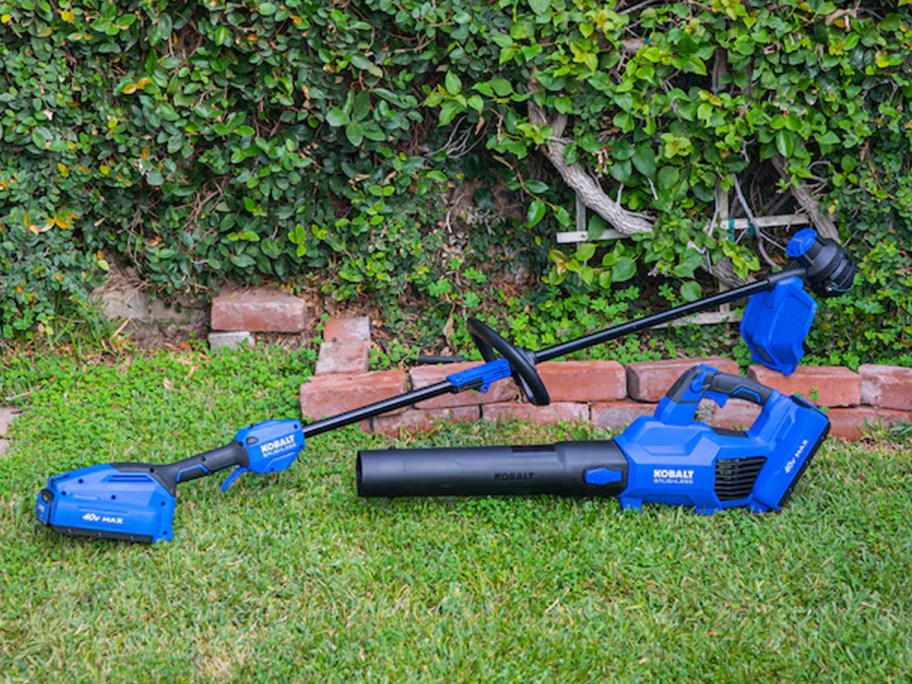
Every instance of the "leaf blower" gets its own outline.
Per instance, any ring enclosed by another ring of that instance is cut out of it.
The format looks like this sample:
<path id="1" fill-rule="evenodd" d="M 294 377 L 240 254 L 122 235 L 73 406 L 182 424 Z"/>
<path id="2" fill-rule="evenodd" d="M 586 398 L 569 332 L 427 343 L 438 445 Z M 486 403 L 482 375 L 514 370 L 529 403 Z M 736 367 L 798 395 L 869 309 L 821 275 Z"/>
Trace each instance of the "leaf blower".
<path id="1" fill-rule="evenodd" d="M 796 396 L 786 396 L 762 384 L 700 364 L 684 373 L 658 405 L 654 416 L 637 418 L 620 436 L 608 441 L 566 442 L 544 446 L 509 446 L 421 449 L 361 450 L 355 467 L 358 495 L 366 497 L 544 494 L 575 496 L 617 496 L 625 509 L 640 509 L 644 501 L 693 507 L 697 513 L 708 514 L 730 507 L 747 507 L 758 513 L 781 509 L 829 430 L 829 421 L 820 410 Z M 762 410 L 748 431 L 718 429 L 694 419 L 700 401 L 707 397 L 722 407 L 731 396 L 761 405 Z"/>
<path id="2" fill-rule="evenodd" d="M 236 469 L 221 487 L 225 490 L 244 471 L 262 474 L 284 471 L 296 460 L 307 438 L 448 393 L 476 390 L 485 393 L 492 383 L 512 376 L 532 405 L 547 405 L 551 399 L 536 369 L 536 364 L 729 302 L 749 298 L 740 329 L 756 361 L 787 374 L 792 372 L 803 356 L 803 344 L 816 310 L 816 303 L 804 286 L 820 297 L 833 297 L 850 289 L 856 269 L 853 258 L 832 240 L 821 238 L 809 228 L 794 235 L 786 250 L 791 260 L 782 271 L 734 289 L 535 352 L 516 347 L 479 320 L 469 319 L 466 326 L 485 363 L 450 375 L 440 382 L 305 425 L 296 420 L 268 420 L 241 429 L 228 445 L 171 464 L 119 463 L 91 466 L 51 477 L 36 498 L 35 514 L 40 522 L 66 534 L 147 542 L 172 539 L 177 484 L 232 468 Z"/>

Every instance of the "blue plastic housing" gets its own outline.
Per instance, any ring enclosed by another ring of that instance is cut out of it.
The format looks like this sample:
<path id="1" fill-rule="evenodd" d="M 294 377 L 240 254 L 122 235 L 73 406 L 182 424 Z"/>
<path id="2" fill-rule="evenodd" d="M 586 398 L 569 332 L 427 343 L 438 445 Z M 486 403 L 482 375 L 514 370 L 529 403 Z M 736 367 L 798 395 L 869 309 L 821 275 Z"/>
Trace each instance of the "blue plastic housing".
<path id="1" fill-rule="evenodd" d="M 775 510 L 780 508 L 829 429 L 829 421 L 820 410 L 796 397 L 790 397 L 772 390 L 753 425 L 745 432 L 716 429 L 693 418 L 699 404 L 690 397 L 680 403 L 664 398 L 653 417 L 640 417 L 614 440 L 629 460 L 627 487 L 619 496 L 623 509 L 639 509 L 644 502 L 689 506 L 702 515 L 733 507 L 747 507 L 756 512 Z M 689 420 L 681 420 L 682 414 L 688 414 Z"/>
<path id="2" fill-rule="evenodd" d="M 226 491 L 239 476 L 247 472 L 262 474 L 279 472 L 291 466 L 305 446 L 305 439 L 300 421 L 291 419 L 273 419 L 253 424 L 238 431 L 234 439 L 246 449 L 249 464 L 238 468 L 221 484 L 222 491 Z"/>
<path id="3" fill-rule="evenodd" d="M 176 500 L 157 479 L 146 473 L 125 473 L 110 465 L 97 465 L 76 470 L 49 478 L 47 487 L 38 494 L 35 507 L 36 517 L 44 524 L 66 534 L 120 539 L 128 541 L 153 542 L 173 539 L 173 522 Z"/>
<path id="4" fill-rule="evenodd" d="M 813 297 L 804 290 L 804 282 L 796 276 L 780 280 L 772 290 L 754 295 L 749 299 L 740 326 L 740 332 L 752 353 L 752 360 L 788 376 L 793 372 L 804 355 L 804 343 L 818 307 Z"/>
<path id="5" fill-rule="evenodd" d="M 512 372 L 509 361 L 502 358 L 481 365 L 472 367 L 462 371 L 448 375 L 445 379 L 454 386 L 454 391 L 459 391 L 477 384 L 476 390 L 483 393 L 487 392 L 493 382 L 510 377 Z"/>

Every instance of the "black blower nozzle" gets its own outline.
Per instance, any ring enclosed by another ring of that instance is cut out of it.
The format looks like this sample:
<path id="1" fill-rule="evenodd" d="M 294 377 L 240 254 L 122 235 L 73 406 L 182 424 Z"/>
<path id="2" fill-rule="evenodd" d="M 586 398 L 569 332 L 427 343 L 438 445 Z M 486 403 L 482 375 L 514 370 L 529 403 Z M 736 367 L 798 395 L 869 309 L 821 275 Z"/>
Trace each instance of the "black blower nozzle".
<path id="1" fill-rule="evenodd" d="M 549 494 L 569 496 L 616 496 L 626 486 L 627 459 L 613 440 L 585 442 L 566 442 L 542 446 L 502 446 L 462 448 L 366 450 L 359 451 L 356 466 L 357 491 L 361 497 L 434 496 L 517 494 Z M 596 475 L 587 479 L 583 473 L 610 473 L 616 473 L 611 482 L 602 484 Z"/>

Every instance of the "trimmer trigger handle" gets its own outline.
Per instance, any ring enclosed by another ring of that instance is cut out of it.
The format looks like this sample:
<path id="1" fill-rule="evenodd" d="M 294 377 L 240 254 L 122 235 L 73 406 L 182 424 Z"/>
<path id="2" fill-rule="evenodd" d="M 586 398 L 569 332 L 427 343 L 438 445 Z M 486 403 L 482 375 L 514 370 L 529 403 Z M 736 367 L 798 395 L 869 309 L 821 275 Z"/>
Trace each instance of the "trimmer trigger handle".
<path id="1" fill-rule="evenodd" d="M 221 489 L 224 493 L 240 476 L 246 472 L 249 472 L 249 468 L 244 466 L 240 466 L 231 473 L 225 480 L 221 485 Z"/>

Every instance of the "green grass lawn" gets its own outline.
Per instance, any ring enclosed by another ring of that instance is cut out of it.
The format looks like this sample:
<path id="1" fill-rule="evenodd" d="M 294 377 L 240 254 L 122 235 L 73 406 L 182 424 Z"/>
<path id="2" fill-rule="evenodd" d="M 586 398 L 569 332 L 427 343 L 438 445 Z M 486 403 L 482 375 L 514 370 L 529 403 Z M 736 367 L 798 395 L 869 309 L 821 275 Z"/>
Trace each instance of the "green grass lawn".
<path id="1" fill-rule="evenodd" d="M 175 542 L 147 546 L 67 538 L 37 525 L 32 512 L 34 497 L 49 475 L 83 465 L 124 460 L 170 461 L 225 443 L 243 423 L 296 415 L 296 390 L 311 360 L 276 350 L 204 356 L 196 353 L 125 357 L 110 365 L 45 360 L 36 371 L 22 361 L 8 367 L 1 385 L 7 394 L 31 392 L 13 429 L 13 447 L 0 461 L 0 678 L 7 681 L 525 681 L 906 681 L 912 665 L 912 450 L 883 443 L 825 443 L 784 512 L 760 517 L 739 509 L 704 518 L 679 508 L 648 506 L 641 512 L 621 512 L 615 500 L 512 498 L 360 500 L 354 490 L 355 450 L 390 443 L 352 428 L 314 438 L 293 468 L 273 477 L 245 475 L 225 494 L 218 489 L 219 477 L 183 484 L 178 502 Z M 586 427 L 512 424 L 444 426 L 432 437 L 411 439 L 411 446 L 545 442 L 594 436 Z"/>

